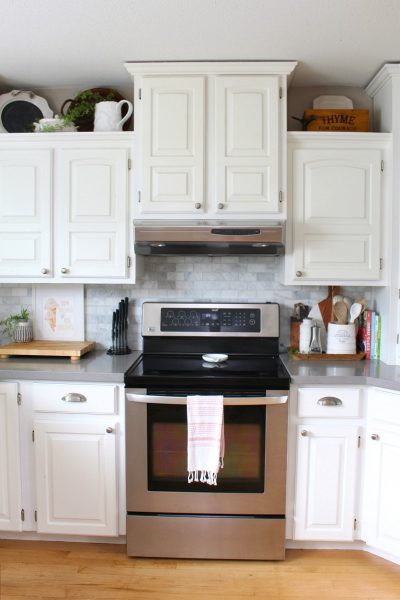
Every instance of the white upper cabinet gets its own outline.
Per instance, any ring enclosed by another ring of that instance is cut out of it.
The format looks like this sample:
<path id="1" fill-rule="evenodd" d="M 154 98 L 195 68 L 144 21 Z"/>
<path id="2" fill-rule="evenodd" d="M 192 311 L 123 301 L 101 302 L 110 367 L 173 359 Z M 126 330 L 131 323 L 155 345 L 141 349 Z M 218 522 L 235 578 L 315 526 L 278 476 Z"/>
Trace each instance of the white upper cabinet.
<path id="1" fill-rule="evenodd" d="M 217 182 L 216 189 L 217 209 L 226 213 L 278 213 L 280 209 L 279 204 L 279 87 L 278 76 L 222 76 L 216 78 L 216 107 L 215 116 L 216 138 L 215 166 Z"/>
<path id="2" fill-rule="evenodd" d="M 143 184 L 141 192 L 142 211 L 150 213 L 195 213 L 202 207 L 204 188 L 203 175 L 204 163 L 205 77 L 149 77 L 144 79 L 141 91 L 141 101 L 143 105 L 143 127 L 142 166 Z"/>
<path id="3" fill-rule="evenodd" d="M 77 282 L 134 281 L 135 270 L 130 250 L 133 244 L 129 199 L 130 160 L 133 135 L 125 132 L 116 134 L 80 133 L 5 134 L 0 136 L 0 281 L 60 282 L 70 280 Z"/>
<path id="4" fill-rule="evenodd" d="M 136 146 L 134 215 L 137 219 L 184 218 L 239 219 L 250 218 L 254 215 L 284 219 L 286 215 L 285 191 L 286 187 L 286 95 L 287 77 L 297 64 L 260 62 L 236 63 L 127 63 L 126 67 L 133 77 L 135 85 L 135 118 Z"/>
<path id="5" fill-rule="evenodd" d="M 51 149 L 33 150 L 25 150 L 15 147 L 7 150 L 0 147 L 0 277 L 35 277 L 39 275 L 42 269 L 51 270 L 52 264 L 51 250 L 52 188 L 51 174 L 52 154 Z"/>
<path id="6" fill-rule="evenodd" d="M 114 148 L 96 148 L 80 149 L 76 147 L 72 149 L 61 149 L 59 156 L 59 177 L 60 181 L 59 200 L 56 205 L 55 227 L 58 253 L 57 262 L 60 276 L 68 278 L 83 277 L 126 277 L 128 183 L 128 155 L 126 149 Z"/>
<path id="7" fill-rule="evenodd" d="M 383 279 L 382 264 L 384 244 L 381 238 L 385 215 L 385 200 L 383 192 L 384 162 L 388 136 L 377 134 L 334 134 L 330 132 L 326 134 L 289 134 L 290 219 L 292 226 L 288 232 L 288 251 L 286 259 L 286 283 L 304 283 L 315 284 L 327 282 L 334 283 L 365 282 L 381 284 Z"/>

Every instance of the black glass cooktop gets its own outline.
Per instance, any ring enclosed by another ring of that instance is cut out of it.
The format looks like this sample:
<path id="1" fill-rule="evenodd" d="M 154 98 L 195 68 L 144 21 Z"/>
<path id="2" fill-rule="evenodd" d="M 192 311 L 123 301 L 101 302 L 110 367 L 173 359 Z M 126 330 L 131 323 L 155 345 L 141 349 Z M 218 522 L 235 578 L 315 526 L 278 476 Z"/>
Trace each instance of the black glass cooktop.
<path id="1" fill-rule="evenodd" d="M 289 376 L 278 356 L 243 355 L 229 355 L 227 360 L 221 363 L 212 363 L 204 361 L 201 355 L 183 355 L 143 354 L 125 374 L 125 386 L 130 387 L 173 386 L 200 387 L 214 386 L 239 387 L 267 387 L 271 389 L 289 389 Z"/>

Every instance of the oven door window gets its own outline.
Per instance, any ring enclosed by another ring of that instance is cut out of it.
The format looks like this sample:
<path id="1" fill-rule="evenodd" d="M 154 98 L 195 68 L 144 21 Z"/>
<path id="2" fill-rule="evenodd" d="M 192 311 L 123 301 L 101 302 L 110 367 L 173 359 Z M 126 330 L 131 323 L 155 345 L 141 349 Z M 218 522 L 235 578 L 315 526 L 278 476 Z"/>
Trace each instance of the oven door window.
<path id="1" fill-rule="evenodd" d="M 266 406 L 224 406 L 224 425 L 225 447 L 224 467 L 218 471 L 217 485 L 211 488 L 206 483 L 187 483 L 187 434 L 186 405 L 169 405 L 147 404 L 148 450 L 148 490 L 153 491 L 169 491 L 231 493 L 263 493 L 265 472 L 265 436 Z"/>

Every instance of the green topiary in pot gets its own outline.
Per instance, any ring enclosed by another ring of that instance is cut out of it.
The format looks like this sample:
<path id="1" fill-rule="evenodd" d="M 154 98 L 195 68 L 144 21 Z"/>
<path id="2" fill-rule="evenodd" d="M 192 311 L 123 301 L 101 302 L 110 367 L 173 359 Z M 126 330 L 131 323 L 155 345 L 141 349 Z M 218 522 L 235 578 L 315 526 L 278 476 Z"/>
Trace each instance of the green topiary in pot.
<path id="1" fill-rule="evenodd" d="M 109 88 L 94 88 L 80 92 L 73 100 L 66 100 L 63 104 L 61 108 L 62 119 L 66 125 L 74 124 L 80 131 L 93 131 L 94 127 L 94 123 L 95 107 L 98 102 L 107 101 L 119 101 L 123 98 L 119 93 Z M 64 113 L 65 105 L 70 102 L 69 108 Z"/>
<path id="2" fill-rule="evenodd" d="M 29 323 L 30 319 L 30 313 L 28 308 L 22 308 L 20 312 L 15 314 L 12 314 L 0 321 L 0 326 L 1 332 L 9 338 L 13 340 L 16 329 L 20 322 Z"/>

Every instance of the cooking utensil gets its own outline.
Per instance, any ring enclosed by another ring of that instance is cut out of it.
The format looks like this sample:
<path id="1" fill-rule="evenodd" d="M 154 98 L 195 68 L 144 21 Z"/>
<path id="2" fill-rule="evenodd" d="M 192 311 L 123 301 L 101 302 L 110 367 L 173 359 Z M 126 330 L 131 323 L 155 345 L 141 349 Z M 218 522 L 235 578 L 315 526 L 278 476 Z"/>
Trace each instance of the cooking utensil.
<path id="1" fill-rule="evenodd" d="M 334 303 L 333 310 L 334 314 L 339 324 L 347 324 L 348 310 L 346 303 L 344 301 L 340 301 L 335 304 Z"/>
<path id="2" fill-rule="evenodd" d="M 328 297 L 320 302 L 318 304 L 320 311 L 323 323 L 326 331 L 328 324 L 332 319 L 333 301 L 333 297 L 338 294 L 341 288 L 334 286 L 328 286 Z"/>
<path id="3" fill-rule="evenodd" d="M 362 313 L 366 310 L 368 305 L 368 301 L 364 298 L 360 299 L 356 299 L 355 302 L 356 303 L 358 303 L 362 305 L 362 308 L 361 313 Z"/>
<path id="4" fill-rule="evenodd" d="M 354 323 L 354 321 L 358 318 L 361 313 L 363 308 L 361 303 L 356 302 L 351 305 L 350 310 L 350 318 L 349 323 Z"/>
<path id="5" fill-rule="evenodd" d="M 341 295 L 335 295 L 332 300 L 333 301 L 333 305 L 340 301 L 343 301 L 343 296 Z"/>

